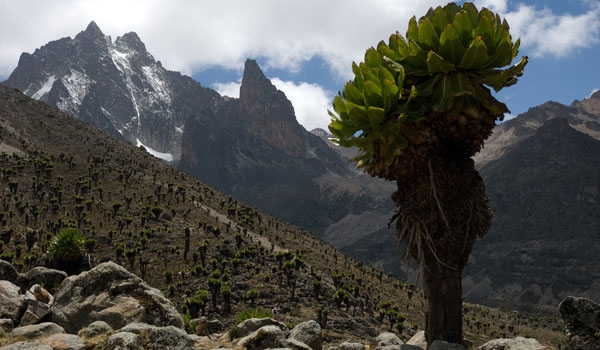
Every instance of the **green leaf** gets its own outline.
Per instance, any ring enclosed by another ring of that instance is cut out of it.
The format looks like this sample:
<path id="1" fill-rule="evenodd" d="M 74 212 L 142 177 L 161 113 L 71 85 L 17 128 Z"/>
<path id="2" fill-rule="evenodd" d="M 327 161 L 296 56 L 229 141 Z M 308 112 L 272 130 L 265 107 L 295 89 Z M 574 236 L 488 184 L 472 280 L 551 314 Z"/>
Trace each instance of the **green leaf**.
<path id="1" fill-rule="evenodd" d="M 450 63 L 459 64 L 466 50 L 463 46 L 455 29 L 451 24 L 448 24 L 442 33 L 440 37 L 440 42 L 439 53 L 444 59 Z"/>
<path id="2" fill-rule="evenodd" d="M 377 48 L 377 52 L 378 51 L 380 56 L 385 59 L 385 57 L 394 61 L 399 61 L 401 58 L 397 51 L 394 50 L 386 44 L 384 42 L 380 42 L 380 43 Z"/>
<path id="3" fill-rule="evenodd" d="M 364 105 L 365 101 L 364 99 L 363 92 L 358 89 L 358 87 L 353 84 L 349 83 L 348 82 L 345 86 L 343 93 L 343 98 L 347 101 L 360 105 Z"/>
<path id="4" fill-rule="evenodd" d="M 380 130 L 385 116 L 385 111 L 383 108 L 377 107 L 368 107 L 367 112 L 369 116 L 369 120 L 371 128 L 376 131 Z"/>
<path id="5" fill-rule="evenodd" d="M 338 119 L 340 119 L 338 115 L 347 114 L 346 104 L 345 103 L 342 97 L 338 95 L 334 98 L 333 102 L 333 106 L 334 110 L 339 114 L 335 116 L 337 120 Z"/>
<path id="6" fill-rule="evenodd" d="M 434 9 L 429 10 L 426 16 L 434 29 L 438 35 L 443 31 L 446 26 L 450 21 L 446 13 L 449 9 L 449 6 L 443 7 L 439 6 Z"/>
<path id="7" fill-rule="evenodd" d="M 494 52 L 490 55 L 489 60 L 487 67 L 492 68 L 498 68 L 506 66 L 510 64 L 513 58 L 512 55 L 512 47 L 509 42 L 501 42 L 496 48 Z"/>
<path id="8" fill-rule="evenodd" d="M 451 88 L 450 94 L 453 98 L 458 97 L 464 95 L 474 95 L 474 90 L 473 83 L 465 73 L 457 72 L 451 75 L 451 84 L 450 88 Z"/>
<path id="9" fill-rule="evenodd" d="M 489 59 L 487 52 L 487 48 L 481 36 L 476 36 L 473 40 L 470 45 L 467 49 L 458 67 L 461 69 L 477 69 L 481 68 L 485 66 Z"/>
<path id="10" fill-rule="evenodd" d="M 438 83 L 434 89 L 432 96 L 432 107 L 434 111 L 439 112 L 443 112 L 449 109 L 452 104 L 453 100 L 451 97 L 452 87 L 452 83 L 451 79 L 449 75 L 444 75 Z"/>
<path id="11" fill-rule="evenodd" d="M 521 38 L 517 39 L 513 46 L 513 50 L 512 55 L 513 58 L 517 56 L 518 50 L 520 46 L 520 39 Z"/>
<path id="12" fill-rule="evenodd" d="M 403 58 L 408 56 L 408 44 L 404 37 L 397 32 L 396 33 L 391 35 L 389 39 L 389 47 L 395 51 L 396 51 L 399 57 Z"/>
<path id="13" fill-rule="evenodd" d="M 372 46 L 371 48 L 370 48 L 366 51 L 365 56 L 365 61 L 366 65 L 372 68 L 376 68 L 381 66 L 384 63 L 379 54 Z"/>
<path id="14" fill-rule="evenodd" d="M 523 70 L 528 61 L 528 57 L 524 56 L 520 62 L 513 66 L 505 70 L 493 70 L 493 73 L 489 73 L 484 76 L 479 76 L 478 79 L 481 83 L 492 87 L 496 92 L 500 91 L 504 87 L 506 87 L 515 84 L 517 80 L 516 78 L 523 74 Z"/>
<path id="15" fill-rule="evenodd" d="M 410 42 L 412 40 L 418 40 L 419 38 L 419 32 L 416 18 L 414 15 L 409 21 L 408 27 L 406 35 L 406 39 Z"/>
<path id="16" fill-rule="evenodd" d="M 433 49 L 433 50 L 437 50 L 439 46 L 439 37 L 428 17 L 424 17 L 419 21 L 418 28 L 418 41 L 420 46 L 426 51 Z"/>
<path id="17" fill-rule="evenodd" d="M 464 11 L 468 14 L 470 21 L 473 27 L 476 27 L 479 21 L 479 12 L 474 4 L 470 2 L 464 2 L 463 7 Z"/>
<path id="18" fill-rule="evenodd" d="M 456 31 L 460 39 L 461 43 L 463 47 L 468 47 L 473 37 L 472 35 L 473 27 L 469 14 L 465 11 L 460 11 L 462 12 L 457 13 L 452 24 Z"/>
<path id="19" fill-rule="evenodd" d="M 359 65 L 357 65 L 355 61 L 352 64 L 352 70 L 355 76 L 354 81 L 349 83 L 352 83 L 360 90 L 362 90 L 362 88 L 364 81 L 362 77 L 362 72 Z"/>
<path id="20" fill-rule="evenodd" d="M 390 111 L 397 102 L 399 98 L 399 89 L 393 80 L 387 80 L 387 79 L 383 81 L 382 90 L 383 106 L 386 111 Z"/>
<path id="21" fill-rule="evenodd" d="M 442 72 L 443 73 L 447 73 L 451 72 L 455 70 L 455 65 L 451 63 L 447 62 L 439 55 L 433 51 L 429 51 L 427 59 L 427 63 L 428 69 L 429 74 L 434 74 Z"/>
<path id="22" fill-rule="evenodd" d="M 364 90 L 365 101 L 368 107 L 372 106 L 381 107 L 383 106 L 382 92 L 380 86 L 375 83 L 376 82 L 370 81 L 365 81 L 363 92 Z"/>
<path id="23" fill-rule="evenodd" d="M 433 92 L 434 88 L 439 80 L 442 78 L 442 75 L 435 75 L 417 85 L 418 93 L 419 91 L 420 96 L 430 96 Z"/>

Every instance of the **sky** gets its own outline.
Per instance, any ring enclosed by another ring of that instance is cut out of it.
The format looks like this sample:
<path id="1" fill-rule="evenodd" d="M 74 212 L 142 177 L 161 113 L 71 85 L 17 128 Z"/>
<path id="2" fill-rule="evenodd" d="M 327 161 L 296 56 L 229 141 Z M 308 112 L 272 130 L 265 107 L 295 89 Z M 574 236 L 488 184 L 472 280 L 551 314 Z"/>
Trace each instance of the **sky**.
<path id="1" fill-rule="evenodd" d="M 308 131 L 318 127 L 326 129 L 330 119 L 327 113 L 335 96 L 352 77 L 351 63 L 362 61 L 366 50 L 397 31 L 404 35 L 410 17 L 422 17 L 430 7 L 443 6 L 447 1 L 427 0 L 204 0 L 0 0 L 0 81 L 4 81 L 16 67 L 21 52 L 31 53 L 48 42 L 65 37 L 72 37 L 85 29 L 92 20 L 112 39 L 132 31 L 137 33 L 155 59 L 160 61 L 165 68 L 191 76 L 203 85 L 214 89 L 223 95 L 238 97 L 244 63 L 247 58 L 256 59 L 267 78 L 292 101 L 298 120 Z M 587 97 L 600 88 L 600 0 L 475 0 L 477 8 L 487 7 L 508 21 L 513 39 L 521 38 L 521 45 L 517 60 L 526 55 L 530 60 L 518 83 L 497 93 L 495 97 L 506 104 L 512 112 L 505 117 L 511 118 L 547 101 L 556 101 L 567 105 Z"/>

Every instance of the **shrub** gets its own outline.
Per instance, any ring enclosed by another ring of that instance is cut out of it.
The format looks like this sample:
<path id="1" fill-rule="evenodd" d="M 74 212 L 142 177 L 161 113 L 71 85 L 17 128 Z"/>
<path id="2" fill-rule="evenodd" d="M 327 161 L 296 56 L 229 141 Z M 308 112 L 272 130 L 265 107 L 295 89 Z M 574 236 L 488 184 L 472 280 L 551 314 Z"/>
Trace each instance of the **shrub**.
<path id="1" fill-rule="evenodd" d="M 83 249 L 85 242 L 85 236 L 80 231 L 75 228 L 65 228 L 60 231 L 51 241 L 48 246 L 48 252 L 50 255 L 59 266 L 63 265 L 66 266 L 75 262 L 81 259 L 84 253 Z"/>
<path id="2" fill-rule="evenodd" d="M 272 313 L 260 307 L 256 307 L 258 308 L 248 308 L 242 311 L 237 317 L 237 322 L 238 324 L 248 319 L 253 318 L 270 318 L 274 317 Z"/>

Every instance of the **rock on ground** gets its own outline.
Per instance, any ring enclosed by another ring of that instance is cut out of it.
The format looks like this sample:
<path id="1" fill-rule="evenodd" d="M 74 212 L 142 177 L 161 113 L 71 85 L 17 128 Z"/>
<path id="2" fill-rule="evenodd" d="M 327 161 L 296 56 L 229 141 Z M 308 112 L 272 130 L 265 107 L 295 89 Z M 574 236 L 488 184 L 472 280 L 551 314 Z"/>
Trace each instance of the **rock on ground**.
<path id="1" fill-rule="evenodd" d="M 52 320 L 65 328 L 68 333 L 76 333 L 93 321 L 101 320 L 110 325 L 114 330 L 134 322 L 141 322 L 157 326 L 174 326 L 183 330 L 184 323 L 182 318 L 172 303 L 157 289 L 151 287 L 138 277 L 128 271 L 123 267 L 112 262 L 106 262 L 78 275 L 71 276 L 64 280 L 54 298 L 54 302 L 51 307 Z"/>
<path id="2" fill-rule="evenodd" d="M 570 296 L 562 301 L 559 305 L 559 310 L 566 325 L 566 331 L 569 338 L 569 348 L 574 350 L 585 349 L 600 349 L 600 305 L 589 299 Z"/>
<path id="3" fill-rule="evenodd" d="M 505 350 L 543 350 L 548 348 L 542 345 L 536 340 L 532 338 L 517 337 L 513 338 L 508 338 L 498 339 L 492 340 L 478 347 L 477 350 L 496 350 L 500 349 Z"/>
<path id="4" fill-rule="evenodd" d="M 296 340 L 307 345 L 311 348 L 315 350 L 322 350 L 322 330 L 320 325 L 314 320 L 310 320 L 299 324 L 292 329 L 288 337 L 288 341 L 292 340 L 290 339 Z"/>
<path id="5" fill-rule="evenodd" d="M 266 325 L 242 338 L 237 342 L 237 346 L 249 350 L 258 350 L 272 348 L 286 348 L 287 346 L 286 336 L 283 330 L 275 325 Z"/>
<path id="6" fill-rule="evenodd" d="M 282 330 L 287 330 L 287 327 L 282 323 L 270 318 L 251 318 L 246 320 L 245 320 L 239 324 L 234 328 L 231 331 L 232 338 L 241 338 L 245 337 L 251 333 L 265 326 L 270 325 L 276 326 Z"/>

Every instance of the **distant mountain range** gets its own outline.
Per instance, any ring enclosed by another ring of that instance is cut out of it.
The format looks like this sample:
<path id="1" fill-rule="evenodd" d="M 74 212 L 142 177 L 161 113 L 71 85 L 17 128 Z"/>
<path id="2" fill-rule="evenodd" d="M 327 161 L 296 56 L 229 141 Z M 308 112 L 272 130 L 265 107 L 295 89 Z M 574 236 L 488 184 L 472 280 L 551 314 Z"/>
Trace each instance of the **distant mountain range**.
<path id="1" fill-rule="evenodd" d="M 296 120 L 292 105 L 282 92 L 275 88 L 252 59 L 246 62 L 239 99 L 228 98 L 179 73 L 166 70 L 146 50 L 136 33 L 127 33 L 113 42 L 93 22 L 73 39 L 65 38 L 48 43 L 32 54 L 22 53 L 18 66 L 4 83 L 135 145 L 142 145 L 150 152 L 200 180 L 236 198 L 313 232 L 350 255 L 400 276 L 404 275 L 405 262 L 399 261 L 395 233 L 385 225 L 395 210 L 390 196 L 397 185 L 362 174 L 347 162 L 353 151 L 336 147 L 325 140 L 328 135 L 322 130 L 306 131 Z M 468 299 L 501 304 L 552 304 L 568 293 L 600 298 L 600 271 L 592 262 L 600 253 L 599 221 L 600 205 L 600 164 L 597 153 L 600 134 L 600 92 L 589 98 L 566 106 L 549 102 L 496 127 L 482 152 L 475 157 L 496 213 L 494 224 L 487 236 L 476 244 L 464 277 L 465 294 Z"/>

